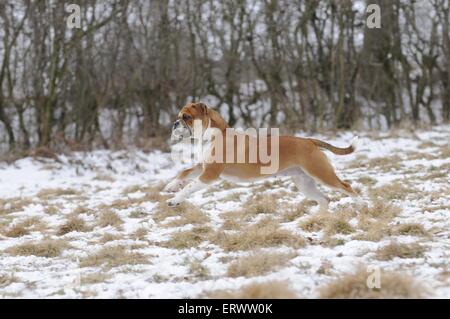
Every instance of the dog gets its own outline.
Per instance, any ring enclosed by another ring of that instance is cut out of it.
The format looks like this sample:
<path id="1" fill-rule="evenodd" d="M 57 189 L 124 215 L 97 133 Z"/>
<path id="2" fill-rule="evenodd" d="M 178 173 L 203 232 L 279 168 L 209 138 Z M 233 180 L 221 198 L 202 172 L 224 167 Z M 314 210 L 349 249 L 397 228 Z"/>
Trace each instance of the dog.
<path id="1" fill-rule="evenodd" d="M 259 159 L 255 162 L 249 162 L 251 140 L 259 137 L 245 136 L 245 143 L 244 147 L 246 162 L 234 163 L 208 161 L 204 159 L 199 163 L 182 171 L 163 189 L 167 192 L 176 192 L 175 196 L 167 201 L 168 206 L 177 206 L 193 193 L 207 187 L 220 179 L 227 179 L 237 182 L 247 182 L 273 176 L 291 176 L 299 189 L 307 198 L 318 202 L 320 210 L 327 211 L 330 200 L 317 187 L 317 183 L 321 184 L 350 196 L 358 196 L 349 183 L 341 180 L 337 175 L 323 150 L 327 150 L 339 155 L 345 155 L 353 153 L 356 149 L 357 137 L 352 140 L 350 146 L 343 148 L 336 147 L 317 139 L 288 136 L 279 136 L 278 143 L 279 156 L 278 163 L 278 168 L 274 174 L 262 174 L 261 170 L 265 164 Z M 201 121 L 202 131 L 203 136 L 208 135 L 208 131 L 213 129 L 223 134 L 223 139 L 227 140 L 226 131 L 230 127 L 218 112 L 203 103 L 189 103 L 182 108 L 172 128 L 172 134 L 181 138 L 192 138 L 193 133 L 194 121 Z M 229 140 L 222 145 L 224 153 L 232 152 L 237 153 L 237 143 Z M 271 138 L 259 138 L 259 142 L 267 143 L 266 147 L 270 149 Z M 202 141 L 211 145 L 214 141 Z"/>

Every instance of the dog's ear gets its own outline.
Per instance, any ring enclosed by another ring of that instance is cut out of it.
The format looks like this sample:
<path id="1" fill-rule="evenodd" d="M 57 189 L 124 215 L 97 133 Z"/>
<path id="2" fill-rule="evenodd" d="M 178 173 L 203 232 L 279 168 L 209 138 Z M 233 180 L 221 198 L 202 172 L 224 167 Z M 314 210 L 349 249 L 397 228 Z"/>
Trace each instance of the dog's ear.
<path id="1" fill-rule="evenodd" d="M 202 113 L 200 114 L 207 115 L 208 115 L 208 106 L 207 108 L 206 104 L 199 102 L 201 103 L 196 103 L 196 108 Z"/>

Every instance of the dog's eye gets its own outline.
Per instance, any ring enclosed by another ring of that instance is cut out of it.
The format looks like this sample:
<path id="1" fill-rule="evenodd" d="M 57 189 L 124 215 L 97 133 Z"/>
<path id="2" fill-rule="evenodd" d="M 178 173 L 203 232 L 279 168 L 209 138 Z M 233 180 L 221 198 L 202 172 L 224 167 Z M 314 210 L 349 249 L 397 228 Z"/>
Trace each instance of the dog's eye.
<path id="1" fill-rule="evenodd" d="M 185 114 L 183 116 L 183 120 L 186 121 L 188 121 L 192 119 L 193 118 L 189 115 Z"/>

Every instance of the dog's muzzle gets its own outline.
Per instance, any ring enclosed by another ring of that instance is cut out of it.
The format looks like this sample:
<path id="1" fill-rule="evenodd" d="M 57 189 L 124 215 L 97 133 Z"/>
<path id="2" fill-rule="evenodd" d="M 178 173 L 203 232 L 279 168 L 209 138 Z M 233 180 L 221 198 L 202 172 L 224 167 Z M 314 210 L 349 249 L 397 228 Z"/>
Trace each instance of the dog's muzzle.
<path id="1" fill-rule="evenodd" d="M 174 141 L 179 141 L 185 138 L 186 138 L 190 137 L 192 133 L 190 128 L 184 121 L 178 120 L 173 124 L 172 130 L 172 134 L 171 139 Z"/>

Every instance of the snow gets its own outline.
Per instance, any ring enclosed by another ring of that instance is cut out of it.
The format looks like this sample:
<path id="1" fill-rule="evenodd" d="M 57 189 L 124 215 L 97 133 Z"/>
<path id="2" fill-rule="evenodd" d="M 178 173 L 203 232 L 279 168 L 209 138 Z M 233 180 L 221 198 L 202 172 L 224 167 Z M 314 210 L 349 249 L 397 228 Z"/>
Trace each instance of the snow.
<path id="1" fill-rule="evenodd" d="M 62 236 L 70 245 L 59 257 L 11 256 L 6 250 L 11 247 L 48 238 L 58 239 L 57 230 L 77 207 L 82 206 L 94 210 L 101 204 L 111 204 L 114 200 L 142 198 L 146 193 L 140 190 L 124 195 L 123 191 L 130 186 L 150 186 L 168 182 L 182 166 L 171 161 L 170 154 L 157 151 L 148 153 L 137 150 L 119 151 L 96 151 L 60 155 L 58 161 L 38 158 L 23 158 L 12 164 L 0 163 L 0 276 L 13 275 L 17 279 L 5 286 L 0 282 L 0 297 L 41 298 L 80 298 L 84 297 L 107 298 L 195 298 L 207 291 L 218 289 L 236 289 L 245 284 L 272 280 L 288 280 L 299 295 L 313 298 L 318 296 L 318 288 L 345 273 L 354 271 L 361 264 L 379 266 L 383 269 L 408 273 L 431 288 L 430 297 L 450 297 L 450 281 L 440 275 L 450 267 L 450 196 L 448 180 L 420 180 L 416 185 L 420 190 L 441 192 L 441 196 L 408 196 L 406 200 L 393 200 L 402 209 L 402 213 L 394 219 L 394 223 L 419 223 L 433 234 L 422 242 L 428 247 L 423 258 L 396 258 L 387 262 L 374 259 L 374 251 L 394 240 L 403 243 L 417 242 L 418 238 L 413 236 L 386 237 L 378 242 L 356 240 L 346 235 L 340 235 L 345 241 L 343 245 L 328 247 L 318 244 L 307 244 L 304 248 L 274 247 L 262 249 L 271 252 L 293 252 L 297 255 L 285 266 L 264 276 L 231 278 L 226 275 L 228 264 L 221 259 L 228 256 L 233 260 L 250 252 L 228 252 L 209 242 L 185 249 L 164 248 L 159 244 L 178 231 L 192 229 L 192 225 L 177 227 L 163 227 L 168 222 L 179 217 L 171 217 L 158 224 L 154 219 L 158 203 L 150 201 L 139 203 L 123 209 L 112 208 L 124 222 L 121 228 L 96 226 L 89 232 L 72 232 Z M 432 129 L 413 132 L 403 131 L 398 134 L 362 132 L 343 132 L 334 137 L 315 135 L 338 146 L 346 146 L 354 135 L 360 135 L 359 147 L 356 154 L 342 157 L 327 153 L 338 174 L 363 189 L 363 197 L 367 197 L 367 186 L 357 182 L 357 178 L 369 175 L 377 181 L 376 186 L 385 185 L 411 177 L 424 175 L 427 168 L 450 164 L 450 158 L 419 159 L 409 160 L 405 154 L 410 151 L 437 154 L 440 146 L 449 145 L 450 125 L 443 125 Z M 241 202 L 225 199 L 232 193 L 238 193 L 242 202 L 253 195 L 256 187 L 265 182 L 239 185 L 230 189 L 220 189 L 220 184 L 216 191 L 204 190 L 190 197 L 189 202 L 199 207 L 210 219 L 208 226 L 217 230 L 222 224 L 221 213 L 239 209 Z M 148 257 L 150 264 L 116 266 L 109 269 L 102 267 L 79 267 L 79 260 L 105 247 L 118 245 L 129 247 L 137 245 L 134 250 Z M 383 172 L 376 169 L 348 168 L 348 164 L 362 155 L 369 159 L 397 155 L 402 159 L 402 172 Z M 13 226 L 30 217 L 38 217 L 46 226 L 45 230 L 37 230 L 18 238 L 8 237 L 1 232 L 1 225 Z M 320 240 L 321 233 L 306 234 L 298 225 L 298 221 L 317 213 L 314 206 L 307 214 L 292 222 L 282 223 L 281 227 L 314 240 Z M 36 196 L 42 189 L 75 189 L 81 195 L 56 197 L 44 202 Z M 198 260 L 210 271 L 207 279 L 195 278 L 190 274 L 186 260 Z M 301 202 L 303 195 L 292 192 L 290 179 L 283 178 L 284 183 L 270 192 L 285 191 L 291 195 L 279 201 Z M 10 210 L 13 199 L 19 197 L 31 198 L 31 202 L 18 211 L 3 215 L 1 200 L 5 202 L 3 209 Z M 107 278 L 98 283 L 81 284 L 79 279 L 90 274 L 106 274 Z M 130 234 L 141 227 L 149 230 L 144 241 L 130 238 Z M 78 216 L 90 225 L 95 225 L 97 214 L 82 213 Z M 342 204 L 355 204 L 350 198 L 340 198 L 331 203 L 330 211 Z M 98 240 L 106 233 L 118 235 L 119 239 L 105 244 Z M 317 271 L 325 261 L 333 266 L 331 274 L 323 274 Z M 56 214 L 47 214 L 45 208 L 50 204 L 59 207 Z M 403 170 L 418 168 L 417 174 L 407 176 Z M 422 143 L 432 141 L 437 146 L 421 147 Z M 326 190 L 331 199 L 338 194 Z M 138 218 L 129 216 L 134 212 L 141 212 Z M 356 219 L 350 222 L 356 226 Z"/>

